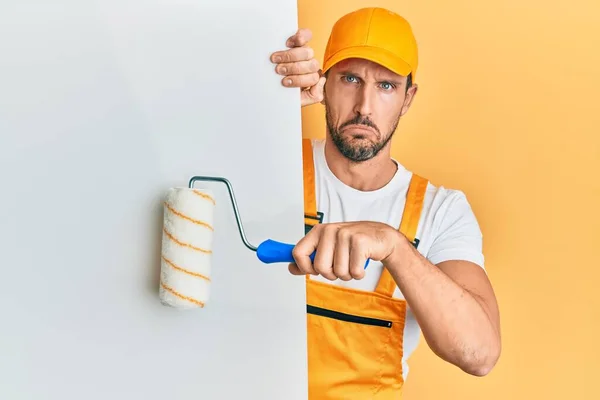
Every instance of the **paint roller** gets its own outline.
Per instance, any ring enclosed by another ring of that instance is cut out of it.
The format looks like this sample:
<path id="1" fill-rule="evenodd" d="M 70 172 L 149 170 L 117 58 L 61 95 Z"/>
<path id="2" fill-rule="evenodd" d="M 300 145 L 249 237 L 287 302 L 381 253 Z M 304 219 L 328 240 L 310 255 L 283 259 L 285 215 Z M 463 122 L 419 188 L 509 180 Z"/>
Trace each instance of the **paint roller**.
<path id="1" fill-rule="evenodd" d="M 211 266 L 214 224 L 214 211 L 216 204 L 214 193 L 209 189 L 198 189 L 193 186 L 198 181 L 210 181 L 224 183 L 227 187 L 241 239 L 245 246 L 256 253 L 258 259 L 265 264 L 295 262 L 292 252 L 295 245 L 267 239 L 258 246 L 252 245 L 246 237 L 237 203 L 231 183 L 226 178 L 211 176 L 193 176 L 189 181 L 188 188 L 182 187 L 168 189 L 163 205 L 163 224 L 159 296 L 162 303 L 172 307 L 184 309 L 204 307 L 210 296 Z M 314 262 L 316 251 L 311 254 L 310 259 Z M 369 259 L 364 266 L 368 267 Z"/>

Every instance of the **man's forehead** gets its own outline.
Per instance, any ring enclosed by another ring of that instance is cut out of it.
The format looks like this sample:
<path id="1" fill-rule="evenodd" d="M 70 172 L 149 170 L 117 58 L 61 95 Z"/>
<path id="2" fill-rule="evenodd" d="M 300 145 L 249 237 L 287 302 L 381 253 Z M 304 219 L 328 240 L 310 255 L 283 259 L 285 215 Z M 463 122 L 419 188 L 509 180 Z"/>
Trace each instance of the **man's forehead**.
<path id="1" fill-rule="evenodd" d="M 340 61 L 333 68 L 339 71 L 351 72 L 356 73 L 374 75 L 381 78 L 393 79 L 398 81 L 403 79 L 404 77 L 395 73 L 383 66 L 369 60 L 358 58 L 351 58 Z"/>

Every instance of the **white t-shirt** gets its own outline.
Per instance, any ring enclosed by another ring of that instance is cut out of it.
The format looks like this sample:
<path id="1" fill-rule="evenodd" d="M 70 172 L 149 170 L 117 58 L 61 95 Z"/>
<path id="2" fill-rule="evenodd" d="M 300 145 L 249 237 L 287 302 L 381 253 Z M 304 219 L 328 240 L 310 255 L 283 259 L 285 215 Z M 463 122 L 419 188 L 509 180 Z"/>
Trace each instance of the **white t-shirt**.
<path id="1" fill-rule="evenodd" d="M 323 213 L 323 223 L 363 220 L 378 221 L 399 228 L 405 204 L 406 196 L 412 174 L 395 160 L 398 165 L 398 169 L 395 175 L 387 185 L 378 190 L 366 192 L 357 190 L 342 183 L 330 170 L 325 159 L 324 149 L 325 141 L 312 139 L 315 170 L 315 183 L 317 210 Z M 424 204 L 416 236 L 419 241 L 417 250 L 433 264 L 448 260 L 465 260 L 473 262 L 484 268 L 484 257 L 482 253 L 482 233 L 465 195 L 461 191 L 437 187 L 429 183 L 424 200 Z M 321 276 L 311 276 L 311 279 L 351 288 L 374 291 L 382 272 L 382 263 L 371 260 L 363 279 L 346 281 L 339 280 L 331 281 Z M 417 346 L 420 336 L 420 329 L 414 316 L 408 307 L 404 332 L 403 374 L 405 381 L 409 370 L 407 360 Z M 404 298 L 400 290 L 396 288 L 394 297 Z"/>

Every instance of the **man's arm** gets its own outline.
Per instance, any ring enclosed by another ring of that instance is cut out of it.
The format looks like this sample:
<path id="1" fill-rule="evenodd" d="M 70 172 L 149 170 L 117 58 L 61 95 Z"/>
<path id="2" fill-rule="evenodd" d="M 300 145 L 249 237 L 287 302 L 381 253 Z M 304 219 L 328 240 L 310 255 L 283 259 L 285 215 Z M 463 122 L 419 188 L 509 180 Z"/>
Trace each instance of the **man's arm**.
<path id="1" fill-rule="evenodd" d="M 478 376 L 483 376 L 489 373 L 498 360 L 501 350 L 501 343 L 498 307 L 492 287 L 484 270 L 478 265 L 469 261 L 450 260 L 434 265 L 419 253 L 400 232 L 393 231 L 396 238 L 393 252 L 384 260 L 384 264 L 397 284 L 418 321 L 428 345 L 439 357 L 457 366 L 467 373 Z"/>
<path id="2" fill-rule="evenodd" d="M 490 372 L 500 356 L 500 336 L 498 308 L 491 285 L 483 269 L 472 261 L 458 261 L 446 260 L 435 265 L 420 254 L 401 232 L 386 224 L 375 222 L 358 221 L 341 223 L 318 224 L 296 244 L 292 252 L 295 262 L 289 264 L 289 271 L 295 275 L 318 274 L 330 280 L 364 279 L 365 273 L 364 266 L 367 258 L 382 261 L 400 289 L 418 321 L 428 344 L 437 355 L 472 375 L 483 376 Z M 316 249 L 314 264 L 309 257 Z M 452 253 L 446 252 L 445 258 Z"/>

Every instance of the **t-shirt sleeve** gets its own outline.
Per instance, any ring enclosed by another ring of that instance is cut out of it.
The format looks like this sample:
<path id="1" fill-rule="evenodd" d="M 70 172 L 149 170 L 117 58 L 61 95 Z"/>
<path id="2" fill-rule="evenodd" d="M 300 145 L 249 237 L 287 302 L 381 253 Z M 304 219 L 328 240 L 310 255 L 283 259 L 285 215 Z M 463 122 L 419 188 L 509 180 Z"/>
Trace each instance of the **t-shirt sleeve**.
<path id="1" fill-rule="evenodd" d="M 484 268 L 484 258 L 482 246 L 482 233 L 475 215 L 464 193 L 459 191 L 455 191 L 446 199 L 447 205 L 441 207 L 439 211 L 442 213 L 437 234 L 428 252 L 427 257 L 431 263 L 436 264 L 444 261 L 453 260 L 459 260 L 470 261 Z"/>

